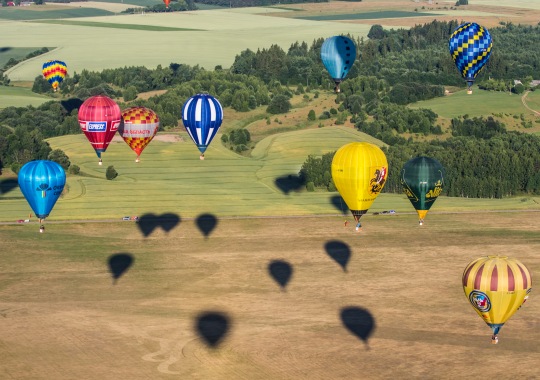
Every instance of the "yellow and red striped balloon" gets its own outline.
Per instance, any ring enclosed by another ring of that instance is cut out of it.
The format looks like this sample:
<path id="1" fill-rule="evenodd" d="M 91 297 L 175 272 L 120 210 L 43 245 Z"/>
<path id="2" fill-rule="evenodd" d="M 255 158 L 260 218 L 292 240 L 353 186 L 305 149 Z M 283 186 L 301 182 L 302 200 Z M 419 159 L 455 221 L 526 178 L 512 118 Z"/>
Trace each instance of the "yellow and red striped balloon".
<path id="1" fill-rule="evenodd" d="M 122 113 L 122 123 L 119 129 L 119 133 L 128 145 L 137 155 L 136 162 L 139 162 L 141 153 L 150 142 L 156 134 L 159 128 L 159 117 L 153 110 L 143 107 L 134 107 L 126 109 Z"/>
<path id="2" fill-rule="evenodd" d="M 532 277 L 526 266 L 517 259 L 504 256 L 488 256 L 479 258 L 468 264 L 463 273 L 462 282 L 465 294 L 476 311 L 479 315 L 493 331 L 493 343 L 497 343 L 497 335 L 504 324 L 521 306 L 527 299 L 532 288 Z"/>
<path id="3" fill-rule="evenodd" d="M 42 68 L 42 72 L 44 77 L 52 86 L 55 92 L 59 85 L 63 80 L 67 74 L 67 68 L 66 64 L 62 61 L 56 60 L 51 60 L 44 63 Z"/>

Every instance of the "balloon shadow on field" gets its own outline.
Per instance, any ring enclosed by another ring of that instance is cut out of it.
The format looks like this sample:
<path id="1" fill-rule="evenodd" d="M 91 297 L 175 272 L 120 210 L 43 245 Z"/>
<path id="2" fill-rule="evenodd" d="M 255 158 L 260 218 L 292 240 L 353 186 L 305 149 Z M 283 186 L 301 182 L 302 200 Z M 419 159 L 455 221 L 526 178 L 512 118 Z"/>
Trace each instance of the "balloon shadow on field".
<path id="1" fill-rule="evenodd" d="M 18 187 L 18 180 L 13 178 L 9 178 L 0 181 L 0 195 L 6 194 L 11 191 Z"/>
<path id="2" fill-rule="evenodd" d="M 73 110 L 77 109 L 78 110 L 83 103 L 82 99 L 76 98 L 71 98 L 66 100 L 62 100 L 60 103 L 69 115 Z"/>
<path id="3" fill-rule="evenodd" d="M 0 47 L 0 53 L 3 53 L 13 49 L 12 47 Z"/>
<path id="4" fill-rule="evenodd" d="M 199 314 L 196 318 L 196 324 L 195 328 L 197 333 L 210 348 L 217 348 L 229 332 L 230 328 L 230 319 L 225 313 L 217 311 L 207 311 Z"/>
<path id="5" fill-rule="evenodd" d="M 369 351 L 368 340 L 375 328 L 375 320 L 371 313 L 366 309 L 354 306 L 351 306 L 342 308 L 340 315 L 343 325 L 353 334 L 363 341 Z"/>
<path id="6" fill-rule="evenodd" d="M 165 213 L 161 215 L 151 214 L 144 214 L 138 219 L 137 224 L 142 233 L 146 237 L 153 233 L 156 228 L 160 228 L 167 233 L 177 226 L 181 221 L 181 219 L 179 215 L 172 213 Z"/>
<path id="7" fill-rule="evenodd" d="M 344 215 L 344 216 L 348 214 L 348 207 L 343 199 L 340 195 L 335 195 L 330 198 L 330 201 L 332 205 Z"/>
<path id="8" fill-rule="evenodd" d="M 299 192 L 304 186 L 304 182 L 298 175 L 290 174 L 285 176 L 279 177 L 274 180 L 275 184 L 286 196 L 291 192 Z"/>
<path id="9" fill-rule="evenodd" d="M 218 223 L 218 218 L 212 214 L 205 213 L 207 214 L 203 214 L 199 215 L 196 219 L 196 222 L 197 226 L 204 236 L 206 240 L 207 239 L 209 235 L 210 235 L 217 225 Z"/>
<path id="10" fill-rule="evenodd" d="M 268 271 L 270 275 L 279 285 L 283 291 L 284 291 L 292 276 L 293 271 L 293 267 L 287 262 L 283 260 L 272 260 L 268 265 Z"/>
<path id="11" fill-rule="evenodd" d="M 325 249 L 327 253 L 337 264 L 341 266 L 344 272 L 347 272 L 347 265 L 350 259 L 351 255 L 351 251 L 349 245 L 341 241 L 336 240 L 332 240 L 325 243 Z"/>
<path id="12" fill-rule="evenodd" d="M 110 256 L 108 262 L 109 269 L 113 278 L 113 284 L 115 285 L 120 277 L 131 267 L 134 261 L 134 257 L 128 253 L 118 253 Z"/>

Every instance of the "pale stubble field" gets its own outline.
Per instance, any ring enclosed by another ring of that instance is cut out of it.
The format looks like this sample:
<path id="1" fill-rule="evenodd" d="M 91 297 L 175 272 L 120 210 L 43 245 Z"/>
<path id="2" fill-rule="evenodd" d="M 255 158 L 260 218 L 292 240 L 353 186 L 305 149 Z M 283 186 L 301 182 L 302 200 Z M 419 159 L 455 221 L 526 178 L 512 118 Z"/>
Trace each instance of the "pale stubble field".
<path id="1" fill-rule="evenodd" d="M 219 218 L 207 225 L 186 218 L 176 224 L 161 220 L 142 226 L 134 222 L 113 223 L 49 224 L 45 234 L 39 235 L 36 224 L 1 226 L 0 321 L 0 377 L 7 379 L 115 379 L 119 378 L 140 379 L 449 379 L 484 376 L 500 379 L 535 379 L 540 358 L 540 307 L 534 289 L 529 300 L 501 330 L 499 346 L 490 345 L 490 331 L 463 296 L 461 273 L 469 261 L 483 255 L 512 255 L 529 266 L 534 282 L 540 268 L 540 212 L 444 214 L 429 214 L 423 227 L 418 227 L 415 215 L 366 216 L 362 233 L 356 233 L 352 223 L 344 227 L 344 217 L 260 218 Z M 210 321 L 212 334 L 198 332 L 196 325 Z M 129 257 L 120 267 L 107 264 L 112 258 Z"/>

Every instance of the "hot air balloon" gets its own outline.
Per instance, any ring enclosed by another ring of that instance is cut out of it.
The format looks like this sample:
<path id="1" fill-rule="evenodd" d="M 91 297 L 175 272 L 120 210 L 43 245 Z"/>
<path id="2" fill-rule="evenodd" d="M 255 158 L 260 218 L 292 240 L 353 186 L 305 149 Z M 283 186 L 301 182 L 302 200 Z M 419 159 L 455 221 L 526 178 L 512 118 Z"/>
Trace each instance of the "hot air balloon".
<path id="1" fill-rule="evenodd" d="M 121 112 L 119 107 L 113 100 L 106 96 L 102 95 L 89 97 L 80 107 L 78 113 L 78 120 L 81 128 L 87 138 L 94 148 L 99 159 L 99 165 L 102 165 L 101 153 L 105 152 L 109 144 L 119 127 L 121 120 Z"/>
<path id="2" fill-rule="evenodd" d="M 33 211 L 40 221 L 40 232 L 44 231 L 43 220 L 48 216 L 65 187 L 66 177 L 64 169 L 56 162 L 45 160 L 37 160 L 26 163 L 20 170 L 18 174 L 18 181 L 20 189 Z"/>
<path id="3" fill-rule="evenodd" d="M 165 4 L 166 5 L 166 9 L 168 9 L 169 8 L 170 0 L 163 0 L 163 1 Z"/>
<path id="4" fill-rule="evenodd" d="M 341 92 L 339 86 L 341 82 L 346 76 L 351 68 L 356 58 L 356 48 L 354 42 L 347 37 L 341 36 L 333 36 L 324 41 L 321 48 L 321 58 L 324 65 L 335 83 L 335 92 L 337 93 Z"/>
<path id="5" fill-rule="evenodd" d="M 52 86 L 55 92 L 59 85 L 63 80 L 67 74 L 67 67 L 65 63 L 61 61 L 57 60 L 49 60 L 43 64 L 42 68 L 42 72 L 44 77 Z"/>
<path id="6" fill-rule="evenodd" d="M 442 191 L 442 187 L 444 182 L 444 168 L 437 160 L 427 157 L 418 157 L 412 159 L 405 163 L 401 173 L 401 182 L 404 192 L 414 207 L 417 211 L 419 218 L 419 224 L 422 225 L 426 214 Z"/>
<path id="7" fill-rule="evenodd" d="M 478 314 L 492 330 L 492 344 L 498 343 L 498 333 L 504 324 L 522 305 L 527 299 L 532 288 L 532 277 L 527 267 L 518 260 L 514 258 L 502 256 L 488 256 L 476 259 L 469 263 L 464 271 L 462 279 L 463 288 L 466 296 Z"/>
<path id="8" fill-rule="evenodd" d="M 221 125 L 223 118 L 223 110 L 221 105 L 217 99 L 210 95 L 206 94 L 197 94 L 188 99 L 184 105 L 182 111 L 182 117 L 183 123 L 187 131 L 201 153 L 200 159 L 204 159 L 204 154 L 208 146 L 216 134 Z"/>
<path id="9" fill-rule="evenodd" d="M 159 128 L 159 119 L 157 115 L 153 110 L 143 107 L 133 107 L 127 109 L 122 112 L 122 122 L 118 130 L 119 133 L 128 145 L 137 155 L 136 162 L 139 162 L 141 153 L 150 142 L 156 134 Z"/>
<path id="10" fill-rule="evenodd" d="M 357 232 L 361 226 L 360 221 L 361 216 L 366 213 L 371 205 L 383 188 L 386 181 L 388 170 L 388 165 L 386 157 L 382 150 L 377 146 L 373 144 L 365 142 L 354 142 L 342 146 L 335 154 L 332 161 L 331 170 L 332 177 L 335 185 L 340 194 L 351 211 L 357 223 Z"/>
<path id="11" fill-rule="evenodd" d="M 490 34 L 487 29 L 475 23 L 470 22 L 460 25 L 451 35 L 449 39 L 449 50 L 457 68 L 468 85 L 468 94 L 472 94 L 472 85 L 477 75 L 488 61 L 491 53 L 493 43 Z"/>

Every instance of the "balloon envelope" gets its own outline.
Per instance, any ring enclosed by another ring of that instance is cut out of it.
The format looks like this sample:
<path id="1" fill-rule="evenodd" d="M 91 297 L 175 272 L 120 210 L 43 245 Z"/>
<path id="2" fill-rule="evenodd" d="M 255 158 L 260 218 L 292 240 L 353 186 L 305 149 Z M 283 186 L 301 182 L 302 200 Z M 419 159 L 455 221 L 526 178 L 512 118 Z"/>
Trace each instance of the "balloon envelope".
<path id="1" fill-rule="evenodd" d="M 100 95 L 88 98 L 80 107 L 78 113 L 78 120 L 82 130 L 96 152 L 97 156 L 101 159 L 101 153 L 105 152 L 109 144 L 119 127 L 121 120 L 121 112 L 119 107 L 113 100 L 106 96 Z"/>
<path id="2" fill-rule="evenodd" d="M 365 142 L 353 142 L 343 146 L 335 153 L 331 167 L 333 181 L 337 189 L 357 221 L 366 212 L 383 188 L 386 181 L 388 169 L 388 165 L 386 157 L 383 151 L 377 146 L 373 144 Z"/>
<path id="3" fill-rule="evenodd" d="M 321 47 L 321 60 L 337 86 L 346 76 L 351 68 L 356 58 L 356 48 L 353 41 L 347 37 L 341 36 L 333 36 L 324 41 Z M 338 88 L 336 85 L 336 91 Z"/>
<path id="4" fill-rule="evenodd" d="M 122 112 L 122 122 L 118 130 L 119 133 L 127 144 L 137 155 L 137 159 L 156 134 L 159 128 L 159 118 L 153 110 L 143 107 L 133 107 L 127 109 Z"/>
<path id="5" fill-rule="evenodd" d="M 217 99 L 210 95 L 206 94 L 198 94 L 188 99 L 184 105 L 182 111 L 182 117 L 183 123 L 187 131 L 201 153 L 204 153 L 219 129 L 223 119 L 223 110 L 221 105 Z"/>
<path id="6" fill-rule="evenodd" d="M 470 87 L 478 74 L 487 62 L 490 56 L 493 44 L 491 36 L 487 29 L 473 22 L 460 25 L 451 35 L 449 39 L 449 50 L 457 68 Z"/>
<path id="7" fill-rule="evenodd" d="M 67 74 L 67 66 L 64 61 L 55 60 L 51 60 L 44 63 L 42 67 L 42 72 L 44 77 L 51 85 L 55 91 L 63 80 Z"/>
<path id="8" fill-rule="evenodd" d="M 47 217 L 64 189 L 66 178 L 64 169 L 56 162 L 45 160 L 37 160 L 26 163 L 20 170 L 18 174 L 18 181 L 21 191 L 35 214 L 38 218 L 43 219 Z"/>
<path id="9" fill-rule="evenodd" d="M 168 8 L 170 3 L 170 0 L 163 0 L 163 1 L 166 6 L 166 8 Z"/>
<path id="10" fill-rule="evenodd" d="M 404 192 L 416 210 L 421 221 L 424 219 L 426 214 L 442 191 L 442 187 L 444 182 L 444 168 L 438 161 L 432 158 L 422 156 L 414 158 L 405 163 L 401 173 L 401 182 Z"/>
<path id="11" fill-rule="evenodd" d="M 519 260 L 509 257 L 488 256 L 476 259 L 469 263 L 464 271 L 462 279 L 463 288 L 466 296 L 478 314 L 492 330 L 493 334 L 497 334 L 506 321 L 518 310 L 528 297 L 528 295 L 532 288 L 532 279 L 529 270 Z"/>

